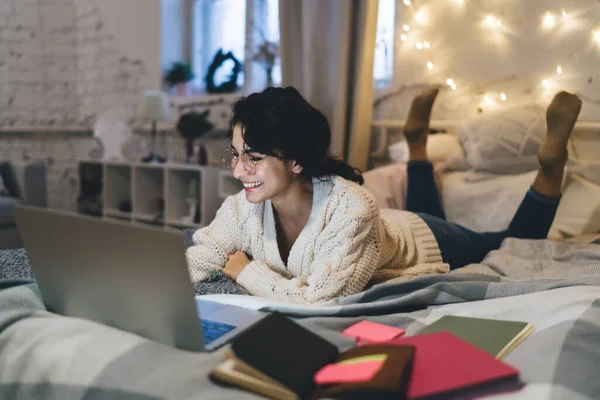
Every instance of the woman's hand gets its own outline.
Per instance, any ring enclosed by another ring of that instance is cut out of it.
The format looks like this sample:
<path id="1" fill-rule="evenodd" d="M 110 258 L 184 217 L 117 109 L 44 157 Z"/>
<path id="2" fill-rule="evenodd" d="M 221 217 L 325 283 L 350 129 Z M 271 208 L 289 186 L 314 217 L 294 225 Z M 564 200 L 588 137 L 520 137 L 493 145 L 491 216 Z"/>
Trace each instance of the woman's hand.
<path id="1" fill-rule="evenodd" d="M 223 268 L 223 273 L 227 275 L 236 281 L 239 275 L 243 270 L 250 262 L 250 261 L 246 254 L 242 251 L 238 251 L 232 255 L 230 255 L 224 269 Z"/>

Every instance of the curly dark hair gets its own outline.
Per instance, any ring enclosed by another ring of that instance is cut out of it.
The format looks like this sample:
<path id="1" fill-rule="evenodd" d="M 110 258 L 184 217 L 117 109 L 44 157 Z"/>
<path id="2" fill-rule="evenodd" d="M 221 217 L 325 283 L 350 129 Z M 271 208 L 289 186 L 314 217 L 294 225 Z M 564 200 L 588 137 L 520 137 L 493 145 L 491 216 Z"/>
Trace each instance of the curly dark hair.
<path id="1" fill-rule="evenodd" d="M 239 124 L 242 128 L 244 141 L 248 147 L 254 151 L 284 160 L 294 160 L 303 167 L 300 177 L 309 180 L 313 178 L 326 178 L 331 175 L 336 175 L 362 185 L 364 181 L 361 171 L 342 160 L 332 157 L 327 154 L 331 139 L 331 135 L 329 123 L 325 115 L 306 101 L 294 87 L 289 86 L 284 88 L 278 87 L 270 87 L 261 92 L 248 95 L 237 100 L 232 107 L 233 113 L 229 127 L 229 135 L 232 136 L 234 127 Z"/>

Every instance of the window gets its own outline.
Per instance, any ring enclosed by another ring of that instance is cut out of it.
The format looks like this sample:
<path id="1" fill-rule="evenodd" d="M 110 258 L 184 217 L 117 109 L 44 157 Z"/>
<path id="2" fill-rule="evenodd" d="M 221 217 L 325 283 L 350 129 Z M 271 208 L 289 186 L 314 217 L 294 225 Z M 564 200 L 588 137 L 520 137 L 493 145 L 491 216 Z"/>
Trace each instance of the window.
<path id="1" fill-rule="evenodd" d="M 394 50 L 395 6 L 396 0 L 379 0 L 378 13 L 376 43 L 374 61 L 374 78 L 376 86 L 383 87 L 389 85 L 392 78 L 394 58 Z"/>
<path id="2" fill-rule="evenodd" d="M 196 77 L 193 83 L 195 91 L 202 91 L 205 86 L 205 78 L 209 67 L 219 49 L 226 53 L 230 51 L 244 66 L 243 71 L 239 74 L 237 83 L 239 87 L 246 86 L 256 87 L 252 81 L 266 76 L 264 60 L 271 59 L 272 52 L 276 52 L 276 60 L 272 68 L 272 84 L 279 84 L 281 80 L 281 71 L 279 59 L 279 25 L 278 0 L 193 0 L 193 5 L 190 34 L 191 55 L 192 67 Z M 215 85 L 218 85 L 229 78 L 234 61 L 228 60 L 217 71 L 214 76 Z M 261 51 L 266 53 L 262 57 L 258 55 Z"/>

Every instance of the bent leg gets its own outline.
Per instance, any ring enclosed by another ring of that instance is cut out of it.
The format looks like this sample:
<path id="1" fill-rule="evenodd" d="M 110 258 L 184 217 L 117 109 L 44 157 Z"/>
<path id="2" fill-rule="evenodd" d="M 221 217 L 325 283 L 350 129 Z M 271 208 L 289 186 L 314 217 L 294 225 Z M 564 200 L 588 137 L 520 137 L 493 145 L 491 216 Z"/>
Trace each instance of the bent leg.
<path id="1" fill-rule="evenodd" d="M 418 213 L 426 213 L 445 220 L 446 218 L 435 181 L 433 170 L 433 166 L 429 161 L 423 160 L 416 160 L 414 161 L 409 161 L 407 167 L 407 184 L 406 207 L 407 211 Z"/>

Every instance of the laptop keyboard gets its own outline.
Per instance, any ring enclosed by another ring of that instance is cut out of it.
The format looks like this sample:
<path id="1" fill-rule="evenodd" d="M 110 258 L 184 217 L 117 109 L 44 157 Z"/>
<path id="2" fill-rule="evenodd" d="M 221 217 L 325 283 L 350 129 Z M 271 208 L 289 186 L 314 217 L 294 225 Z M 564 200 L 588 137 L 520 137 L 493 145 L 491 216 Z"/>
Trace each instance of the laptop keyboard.
<path id="1" fill-rule="evenodd" d="M 235 328 L 235 326 L 218 322 L 213 321 L 204 319 L 200 319 L 203 333 L 204 337 L 204 341 L 205 345 L 206 345 L 224 335 L 229 332 Z"/>

